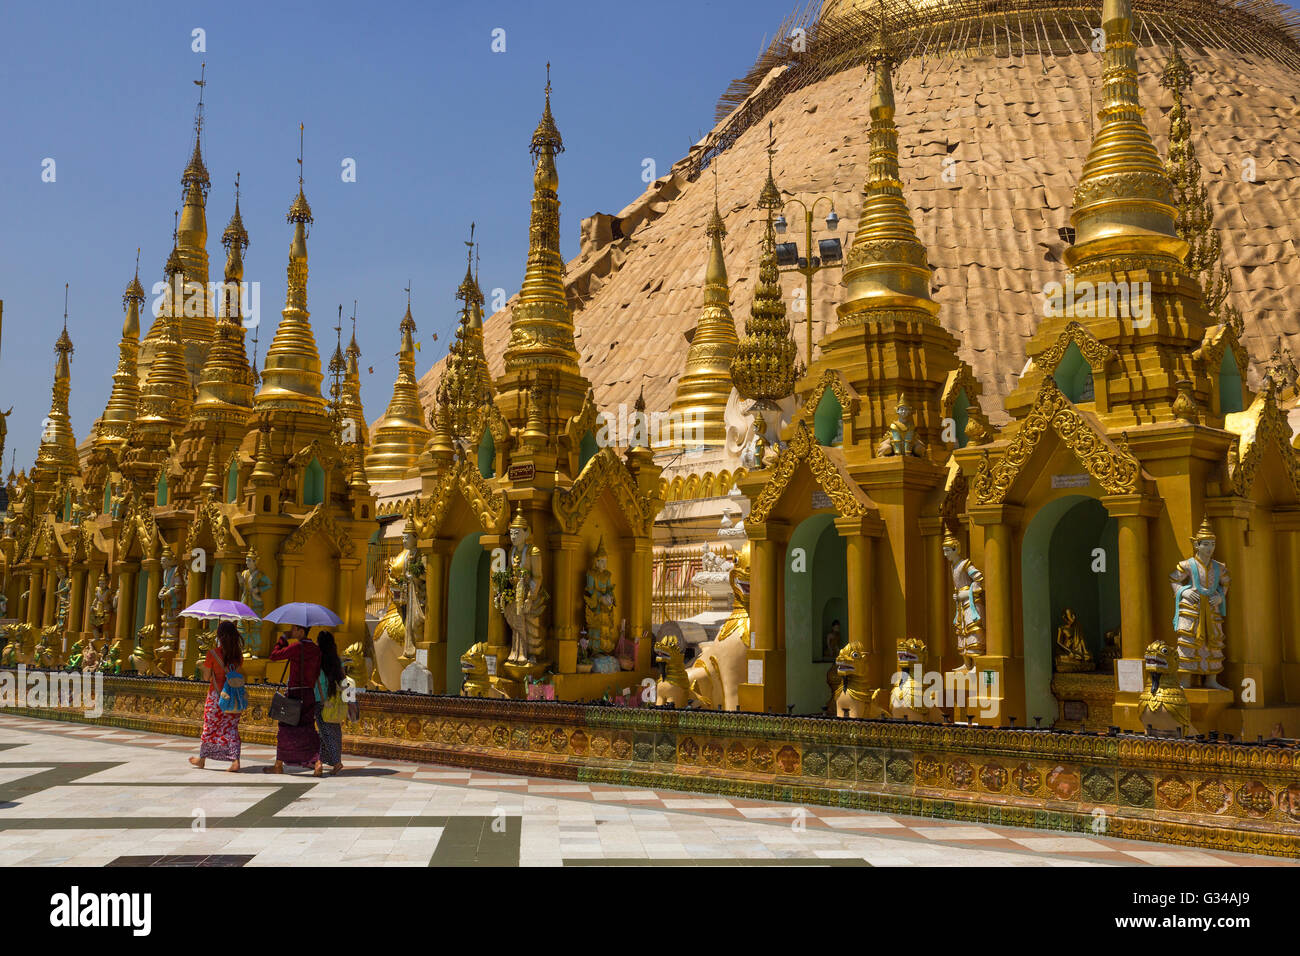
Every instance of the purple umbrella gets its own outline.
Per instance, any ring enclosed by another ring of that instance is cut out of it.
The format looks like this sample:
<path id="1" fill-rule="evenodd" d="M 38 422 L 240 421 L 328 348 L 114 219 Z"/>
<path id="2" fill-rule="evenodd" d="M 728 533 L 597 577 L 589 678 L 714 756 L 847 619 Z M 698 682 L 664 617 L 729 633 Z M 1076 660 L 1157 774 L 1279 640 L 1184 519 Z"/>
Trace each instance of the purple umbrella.
<path id="1" fill-rule="evenodd" d="M 204 620 L 257 621 L 259 617 L 249 606 L 235 600 L 209 598 L 198 601 L 180 612 L 180 616 Z"/>
<path id="2" fill-rule="evenodd" d="M 318 626 L 341 627 L 341 619 L 329 609 L 317 604 L 302 602 L 293 602 L 277 608 L 265 616 L 263 620 L 270 622 L 288 625 L 298 625 L 309 628 Z"/>

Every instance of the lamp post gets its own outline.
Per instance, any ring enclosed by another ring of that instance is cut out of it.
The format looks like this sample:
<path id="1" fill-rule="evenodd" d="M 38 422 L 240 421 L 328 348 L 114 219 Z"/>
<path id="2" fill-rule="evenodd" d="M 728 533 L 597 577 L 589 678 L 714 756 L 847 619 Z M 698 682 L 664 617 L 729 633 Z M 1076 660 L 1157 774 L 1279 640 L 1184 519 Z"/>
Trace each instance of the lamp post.
<path id="1" fill-rule="evenodd" d="M 810 207 L 797 198 L 786 199 L 783 206 L 798 205 L 805 215 L 805 257 L 799 257 L 797 243 L 778 243 L 777 248 L 778 265 L 785 271 L 794 271 L 804 275 L 806 283 L 805 308 L 807 313 L 806 336 L 806 366 L 810 368 L 812 363 L 813 337 L 813 298 L 812 289 L 813 277 L 824 268 L 843 264 L 842 246 L 838 237 L 819 241 L 818 256 L 813 256 L 813 218 L 820 202 L 826 201 L 832 206 L 825 221 L 828 230 L 836 231 L 839 220 L 831 197 L 817 197 Z M 773 223 L 776 232 L 783 235 L 788 227 L 783 211 Z"/>

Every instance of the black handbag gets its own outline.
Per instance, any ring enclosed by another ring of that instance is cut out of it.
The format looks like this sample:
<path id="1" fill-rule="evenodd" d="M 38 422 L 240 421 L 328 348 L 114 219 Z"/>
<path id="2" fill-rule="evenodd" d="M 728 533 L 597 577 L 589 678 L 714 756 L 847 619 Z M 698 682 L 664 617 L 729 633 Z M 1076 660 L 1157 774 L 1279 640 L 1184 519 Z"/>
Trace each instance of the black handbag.
<path id="1" fill-rule="evenodd" d="M 302 702 L 296 698 L 288 696 L 281 692 L 277 692 L 273 697 L 269 706 L 268 715 L 271 719 L 285 725 L 296 727 L 300 724 L 302 712 Z"/>

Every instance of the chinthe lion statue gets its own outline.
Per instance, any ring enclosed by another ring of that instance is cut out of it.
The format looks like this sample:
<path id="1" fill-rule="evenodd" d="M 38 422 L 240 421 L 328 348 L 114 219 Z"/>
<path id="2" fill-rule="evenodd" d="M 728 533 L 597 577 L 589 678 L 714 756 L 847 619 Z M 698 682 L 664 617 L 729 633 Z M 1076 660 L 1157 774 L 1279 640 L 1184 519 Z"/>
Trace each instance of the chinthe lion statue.
<path id="1" fill-rule="evenodd" d="M 871 688 L 868 670 L 868 652 L 850 641 L 839 653 L 836 660 L 836 667 L 842 681 L 841 690 L 835 699 L 835 716 L 853 718 L 876 718 L 890 715 L 881 705 L 885 698 L 884 688 Z"/>
<path id="2" fill-rule="evenodd" d="M 370 683 L 371 690 L 399 690 L 401 686 L 401 675 L 406 663 L 403 658 L 405 643 L 405 624 L 401 607 L 396 603 L 391 603 L 376 626 L 373 635 L 373 648 L 374 658 Z"/>
<path id="3" fill-rule="evenodd" d="M 1179 681 L 1177 670 L 1177 652 L 1175 646 L 1162 638 L 1149 643 L 1145 653 L 1144 667 L 1147 677 L 1146 688 L 1139 697 L 1139 718 L 1148 734 L 1159 736 L 1195 736 L 1198 732 L 1191 724 L 1189 703 Z"/>
<path id="4" fill-rule="evenodd" d="M 20 664 L 29 664 L 31 660 L 31 654 L 35 631 L 33 625 L 27 622 L 5 625 L 3 632 L 3 636 L 6 642 L 0 656 L 0 665 L 7 666 L 16 666 Z"/>
<path id="5" fill-rule="evenodd" d="M 142 675 L 163 677 L 172 676 L 172 666 L 177 650 L 165 639 L 161 640 L 156 625 L 146 624 L 137 631 L 137 648 L 129 655 L 123 670 L 133 670 Z"/>
<path id="6" fill-rule="evenodd" d="M 703 709 L 735 711 L 739 709 L 738 690 L 746 675 L 749 646 L 738 632 L 724 639 L 702 644 L 697 658 L 687 668 L 679 637 L 674 633 L 665 634 L 654 645 L 655 662 L 665 665 L 665 676 L 656 684 L 656 701 L 658 705 L 682 708 L 696 706 Z"/>
<path id="7" fill-rule="evenodd" d="M 461 688 L 461 696 L 475 698 L 494 697 L 499 695 L 493 690 L 485 658 L 488 645 L 484 642 L 478 642 L 470 647 L 460 658 L 463 678 Z"/>
<path id="8" fill-rule="evenodd" d="M 926 722 L 940 722 L 943 716 L 937 708 L 924 706 L 922 683 L 917 680 L 917 671 L 923 668 L 927 648 L 923 641 L 912 637 L 897 642 L 896 657 L 898 679 L 891 690 L 889 711 L 892 718 Z"/>

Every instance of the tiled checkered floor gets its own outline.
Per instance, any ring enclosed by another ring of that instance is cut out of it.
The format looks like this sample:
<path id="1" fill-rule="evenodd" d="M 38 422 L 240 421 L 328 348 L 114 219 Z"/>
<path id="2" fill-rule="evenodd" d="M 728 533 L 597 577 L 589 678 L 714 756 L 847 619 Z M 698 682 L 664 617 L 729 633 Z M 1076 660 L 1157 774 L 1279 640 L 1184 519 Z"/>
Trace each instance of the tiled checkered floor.
<path id="1" fill-rule="evenodd" d="M 197 752 L 197 741 L 169 736 L 0 715 L 0 865 L 441 865 L 755 864 L 908 866 L 913 865 L 1278 865 L 1276 859 L 1073 834 L 957 823 L 885 814 L 513 776 L 394 761 L 347 758 L 344 775 L 317 781 L 304 771 L 273 777 L 259 772 L 274 756 L 269 746 L 244 745 L 244 772 L 231 775 L 220 762 L 196 771 L 184 758 Z"/>

